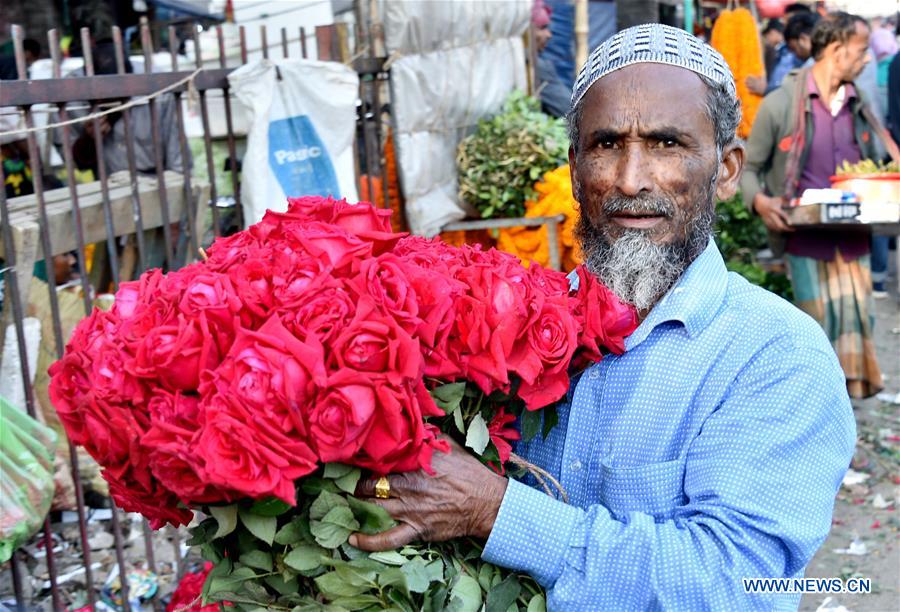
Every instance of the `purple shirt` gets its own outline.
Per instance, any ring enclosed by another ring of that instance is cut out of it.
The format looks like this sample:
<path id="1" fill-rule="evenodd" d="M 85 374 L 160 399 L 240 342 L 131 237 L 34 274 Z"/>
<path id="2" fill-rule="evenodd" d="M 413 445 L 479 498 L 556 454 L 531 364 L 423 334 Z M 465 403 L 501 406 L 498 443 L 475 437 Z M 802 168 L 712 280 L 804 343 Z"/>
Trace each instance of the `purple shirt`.
<path id="1" fill-rule="evenodd" d="M 808 78 L 808 92 L 811 100 L 813 133 L 809 154 L 799 180 L 799 193 L 808 188 L 831 188 L 830 178 L 844 161 L 855 163 L 861 160 L 859 147 L 855 139 L 853 117 L 849 104 L 851 98 L 856 98 L 856 91 L 852 84 L 845 84 L 845 99 L 837 115 L 833 116 L 819 94 L 814 78 L 810 71 Z M 800 229 L 787 235 L 786 253 L 829 261 L 834 259 L 835 251 L 839 249 L 844 260 L 856 259 L 869 252 L 869 233 L 865 227 L 850 227 L 837 229 Z"/>

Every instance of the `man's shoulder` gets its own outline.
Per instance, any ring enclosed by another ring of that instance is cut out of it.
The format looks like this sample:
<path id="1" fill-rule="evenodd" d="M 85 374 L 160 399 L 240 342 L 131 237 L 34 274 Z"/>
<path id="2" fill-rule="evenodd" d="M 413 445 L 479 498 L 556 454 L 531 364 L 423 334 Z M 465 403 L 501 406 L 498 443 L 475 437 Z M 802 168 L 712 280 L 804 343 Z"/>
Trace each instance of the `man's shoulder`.
<path id="1" fill-rule="evenodd" d="M 739 323 L 741 335 L 750 346 L 756 345 L 759 350 L 771 350 L 794 351 L 805 348 L 830 360 L 833 356 L 833 350 L 827 337 L 817 322 L 790 302 L 771 292 L 751 283 L 735 272 L 730 272 L 723 308 L 722 316 Z"/>

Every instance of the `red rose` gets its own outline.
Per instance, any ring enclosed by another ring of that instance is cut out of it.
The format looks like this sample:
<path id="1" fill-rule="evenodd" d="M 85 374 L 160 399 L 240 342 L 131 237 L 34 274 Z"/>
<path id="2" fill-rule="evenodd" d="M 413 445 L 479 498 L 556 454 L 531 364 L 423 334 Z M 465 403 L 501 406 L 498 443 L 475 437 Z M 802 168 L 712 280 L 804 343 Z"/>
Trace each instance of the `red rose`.
<path id="1" fill-rule="evenodd" d="M 334 225 L 351 234 L 374 244 L 376 255 L 392 248 L 396 242 L 405 235 L 392 233 L 390 221 L 391 211 L 386 209 L 377 209 L 371 203 L 363 202 L 352 204 L 343 199 L 338 200 L 316 196 L 306 196 L 298 198 L 288 198 L 288 210 L 284 213 L 272 213 L 269 222 L 293 220 L 318 221 Z"/>
<path id="2" fill-rule="evenodd" d="M 226 491 L 212 487 L 204 481 L 203 458 L 195 453 L 193 442 L 200 434 L 200 401 L 198 397 L 180 394 L 171 394 L 158 389 L 148 404 L 150 416 L 150 428 L 142 437 L 140 442 L 146 453 L 150 470 L 163 486 L 177 495 L 183 503 L 201 504 L 233 501 L 236 496 Z"/>
<path id="3" fill-rule="evenodd" d="M 633 307 L 625 304 L 582 265 L 576 269 L 579 279 L 579 288 L 575 294 L 577 301 L 574 312 L 581 319 L 583 328 L 579 340 L 581 346 L 585 348 L 587 358 L 596 361 L 602 357 L 602 346 L 618 355 L 625 351 L 624 341 L 636 328 L 638 324 L 637 313 Z"/>
<path id="4" fill-rule="evenodd" d="M 304 300 L 298 299 L 296 308 L 280 307 L 277 312 L 282 318 L 284 325 L 298 338 L 305 339 L 312 334 L 321 344 L 329 344 L 340 330 L 353 318 L 356 309 L 355 300 L 351 295 L 347 287 L 339 280 L 329 280 L 315 290 L 304 294 Z"/>
<path id="5" fill-rule="evenodd" d="M 169 602 L 166 607 L 166 612 L 218 612 L 220 604 L 216 603 L 203 606 L 199 602 L 204 584 L 213 567 L 212 562 L 206 562 L 202 571 L 186 573 L 181 579 Z"/>
<path id="6" fill-rule="evenodd" d="M 319 222 L 292 222 L 284 224 L 281 228 L 288 240 L 301 245 L 310 253 L 326 262 L 332 269 L 340 271 L 358 261 L 372 256 L 372 244 L 361 239 L 333 225 Z"/>
<path id="7" fill-rule="evenodd" d="M 498 453 L 499 459 L 499 466 L 491 466 L 501 475 L 505 473 L 505 463 L 509 460 L 512 450 L 510 442 L 519 440 L 521 436 L 520 432 L 515 428 L 507 427 L 516 421 L 516 417 L 513 415 L 506 414 L 505 409 L 501 407 L 494 416 L 488 425 L 489 436 Z"/>
<path id="8" fill-rule="evenodd" d="M 171 391 L 194 391 L 199 387 L 200 374 L 203 370 L 216 368 L 220 361 L 220 355 L 218 347 L 207 323 L 205 315 L 202 311 L 196 319 L 187 319 L 183 314 L 170 323 L 153 328 L 138 345 L 134 363 L 134 373 L 143 378 L 156 380 L 165 388 Z"/>
<path id="9" fill-rule="evenodd" d="M 209 323 L 225 330 L 231 330 L 234 324 L 235 319 L 241 311 L 242 303 L 231 281 L 227 275 L 213 272 L 202 272 L 189 277 L 178 305 L 179 311 L 188 316 L 196 316 L 199 312 L 204 312 Z"/>
<path id="10" fill-rule="evenodd" d="M 272 296 L 275 306 L 280 312 L 291 313 L 302 307 L 311 299 L 332 282 L 332 276 L 325 262 L 322 258 L 313 257 L 302 249 L 292 248 L 279 250 L 275 255 L 272 267 Z"/>
<path id="11" fill-rule="evenodd" d="M 275 304 L 273 293 L 273 265 L 269 259 L 264 260 L 254 258 L 233 266 L 228 269 L 227 273 L 244 308 L 259 319 L 265 319 Z"/>
<path id="12" fill-rule="evenodd" d="M 277 315 L 273 315 L 256 331 L 239 329 L 229 353 L 218 368 L 206 376 L 200 388 L 202 394 L 207 395 L 215 391 L 225 394 L 251 411 L 265 414 L 276 419 L 285 432 L 293 425 L 300 434 L 304 433 L 301 411 L 307 406 L 315 385 L 324 382 L 325 374 L 322 347 L 315 342 L 303 342 L 291 334 L 283 325 Z"/>
<path id="13" fill-rule="evenodd" d="M 206 251 L 207 259 L 204 263 L 206 268 L 212 271 L 221 272 L 226 271 L 232 267 L 245 261 L 249 258 L 256 257 L 261 244 L 254 234 L 248 231 L 241 231 L 226 237 L 218 237 Z"/>
<path id="14" fill-rule="evenodd" d="M 325 387 L 312 404 L 308 417 L 310 439 L 316 450 L 319 458 L 323 462 L 351 462 L 353 457 L 362 445 L 373 423 L 377 404 L 376 390 L 368 376 L 362 373 L 349 370 L 343 370 L 335 373 L 328 381 Z"/>
<path id="15" fill-rule="evenodd" d="M 273 496 L 291 505 L 296 505 L 295 480 L 313 472 L 317 467 L 315 455 L 306 442 L 294 433 L 285 433 L 284 428 L 264 412 L 250 408 L 235 398 L 220 394 L 203 401 L 201 432 L 195 444 L 195 452 L 205 460 L 204 481 L 213 486 L 233 490 L 241 495 L 257 499 Z"/>
<path id="16" fill-rule="evenodd" d="M 334 370 L 347 368 L 366 372 L 383 374 L 391 381 L 399 384 L 404 379 L 412 379 L 420 376 L 422 369 L 422 362 L 420 345 L 400 327 L 394 319 L 386 315 L 371 302 L 371 298 L 366 297 L 357 306 L 358 310 L 355 317 L 344 330 L 335 337 L 331 347 L 330 367 Z"/>
<path id="17" fill-rule="evenodd" d="M 418 301 L 417 296 L 411 285 L 410 277 L 414 273 L 410 266 L 389 252 L 374 259 L 367 259 L 360 262 L 359 274 L 348 283 L 362 296 L 370 296 L 374 302 L 392 314 L 407 331 L 413 332 L 420 323 Z"/>
<path id="18" fill-rule="evenodd" d="M 155 481 L 141 477 L 141 470 L 135 469 L 113 477 L 105 469 L 102 475 L 109 484 L 110 494 L 117 506 L 128 512 L 136 512 L 141 514 L 149 520 L 151 528 L 159 529 L 168 524 L 175 526 L 187 525 L 193 517 L 193 513 L 189 510 L 180 506 L 178 498 Z M 141 469 L 146 472 L 146 467 Z"/>
<path id="19" fill-rule="evenodd" d="M 578 321 L 569 310 L 569 297 L 563 296 L 549 296 L 544 302 L 539 315 L 527 328 L 525 334 L 520 338 L 510 359 L 511 367 L 522 379 L 518 394 L 530 410 L 542 408 L 556 401 L 565 394 L 569 384 L 567 369 L 578 346 Z"/>
<path id="20" fill-rule="evenodd" d="M 405 383 L 399 386 L 391 385 L 386 381 L 375 378 L 372 382 L 376 402 L 370 430 L 360 450 L 350 462 L 379 474 L 423 469 L 431 474 L 431 457 L 434 450 L 450 451 L 445 441 L 437 439 L 438 431 L 434 426 L 424 422 L 423 416 L 443 416 L 444 412 L 436 406 L 421 381 Z"/>

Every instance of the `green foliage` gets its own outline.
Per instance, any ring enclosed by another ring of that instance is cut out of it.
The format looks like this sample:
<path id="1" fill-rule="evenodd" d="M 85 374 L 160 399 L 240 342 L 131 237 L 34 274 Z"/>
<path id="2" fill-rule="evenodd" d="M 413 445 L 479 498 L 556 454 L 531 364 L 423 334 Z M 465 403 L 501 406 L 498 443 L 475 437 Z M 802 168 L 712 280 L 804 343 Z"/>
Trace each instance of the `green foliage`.
<path id="1" fill-rule="evenodd" d="M 491 118 L 481 120 L 475 132 L 460 143 L 457 153 L 460 199 L 473 206 L 483 218 L 522 217 L 525 212 L 525 201 L 535 198 L 534 184 L 545 173 L 566 163 L 569 144 L 565 121 L 541 113 L 539 101 L 518 91 L 512 93 L 505 103 L 501 113 Z"/>
<path id="2" fill-rule="evenodd" d="M 530 578 L 482 562 L 480 546 L 469 538 L 425 545 L 419 544 L 381 553 L 366 553 L 349 546 L 346 538 L 354 531 L 376 533 L 397 525 L 381 507 L 349 495 L 336 482 L 358 473 L 358 469 L 331 463 L 306 480 L 317 480 L 311 494 L 300 492 L 296 506 L 284 511 L 276 504 L 249 501 L 206 509 L 216 517 L 207 518 L 192 530 L 193 541 L 215 565 L 204 586 L 203 603 L 230 601 L 236 612 L 248 612 L 261 609 L 286 611 L 317 610 L 345 611 L 386 609 L 403 611 L 440 610 L 502 612 L 517 611 L 545 612 L 543 590 Z M 465 410 L 470 414 L 482 408 L 470 402 L 475 395 L 456 387 L 443 391 L 460 397 L 456 410 Z M 272 513 L 279 511 L 274 517 L 257 513 Z"/>
<path id="3" fill-rule="evenodd" d="M 768 248 L 767 231 L 761 220 L 746 208 L 739 193 L 730 199 L 717 203 L 717 221 L 715 231 L 716 242 L 729 270 L 739 273 L 749 281 L 789 300 L 793 298 L 789 279 L 784 273 L 768 271 L 759 264 L 756 255 L 759 251 Z"/>

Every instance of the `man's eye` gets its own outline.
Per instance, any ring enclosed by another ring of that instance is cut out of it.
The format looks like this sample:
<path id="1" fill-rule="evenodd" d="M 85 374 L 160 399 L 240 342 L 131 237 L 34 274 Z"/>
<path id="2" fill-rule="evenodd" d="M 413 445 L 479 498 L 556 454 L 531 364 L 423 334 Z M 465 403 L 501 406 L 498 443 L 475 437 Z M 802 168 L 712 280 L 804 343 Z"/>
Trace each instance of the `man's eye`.
<path id="1" fill-rule="evenodd" d="M 601 140 L 597 145 L 602 149 L 613 149 L 618 148 L 618 142 L 613 140 Z"/>
<path id="2" fill-rule="evenodd" d="M 678 141 L 671 139 L 662 139 L 655 141 L 653 146 L 657 149 L 664 149 L 673 148 L 679 145 Z"/>

